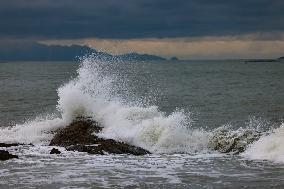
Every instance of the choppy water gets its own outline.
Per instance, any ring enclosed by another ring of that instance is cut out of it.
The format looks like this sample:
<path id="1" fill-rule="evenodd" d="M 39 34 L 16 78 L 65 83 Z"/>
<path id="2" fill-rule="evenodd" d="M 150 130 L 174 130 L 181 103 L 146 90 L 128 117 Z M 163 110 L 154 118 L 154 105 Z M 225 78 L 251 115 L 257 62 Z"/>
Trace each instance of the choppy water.
<path id="1" fill-rule="evenodd" d="M 84 60 L 81 64 L 74 62 L 12 62 L 0 64 L 0 129 L 0 142 L 13 142 L 34 143 L 35 147 L 13 147 L 8 150 L 19 155 L 20 159 L 0 163 L 0 186 L 7 188 L 49 188 L 72 187 L 79 188 L 111 187 L 188 188 L 228 188 L 251 187 L 259 188 L 284 187 L 284 132 L 282 121 L 284 114 L 284 66 L 283 62 L 257 63 L 246 63 L 242 61 L 198 61 L 176 62 L 112 63 L 91 58 Z M 46 146 L 52 135 L 49 131 L 64 126 L 78 115 L 88 115 L 101 122 L 105 126 L 100 136 L 125 141 L 146 148 L 155 154 L 141 157 L 115 155 L 105 156 L 93 156 L 82 153 L 64 152 L 59 156 L 49 155 L 50 147 Z M 233 133 L 239 133 L 241 129 L 249 129 L 266 133 L 243 153 L 238 155 L 220 154 L 210 148 L 210 141 L 220 128 L 225 128 Z"/>

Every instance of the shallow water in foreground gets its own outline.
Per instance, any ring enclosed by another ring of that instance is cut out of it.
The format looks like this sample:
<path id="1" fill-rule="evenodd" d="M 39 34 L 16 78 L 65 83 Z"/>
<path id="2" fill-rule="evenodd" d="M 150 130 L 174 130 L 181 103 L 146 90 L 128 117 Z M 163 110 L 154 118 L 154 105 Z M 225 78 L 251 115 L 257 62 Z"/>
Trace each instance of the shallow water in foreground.
<path id="1" fill-rule="evenodd" d="M 64 62 L 17 62 L 0 64 L 0 93 L 0 142 L 12 142 L 35 143 L 34 147 L 28 146 L 12 147 L 7 149 L 21 158 L 0 163 L 0 188 L 87 188 L 106 187 L 153 188 L 238 188 L 242 187 L 253 188 L 284 188 L 284 128 L 281 124 L 284 116 L 284 74 L 284 64 L 280 62 L 272 63 L 250 63 L 246 64 L 242 61 L 205 61 L 145 63 L 118 64 L 114 66 L 106 63 L 103 68 L 95 60 L 88 60 L 76 74 L 78 63 Z M 141 157 L 122 155 L 94 156 L 82 153 L 62 151 L 62 155 L 49 155 L 50 147 L 46 145 L 52 136 L 49 131 L 63 126 L 77 115 L 87 115 L 99 120 L 105 127 L 101 136 L 122 140 L 146 148 L 155 154 Z M 234 133 L 238 133 L 238 128 L 251 129 L 266 133 L 261 139 L 250 146 L 248 150 L 239 155 L 221 154 L 207 147 L 210 139 L 221 126 Z M 11 129 L 6 127 L 17 125 Z"/>
<path id="2" fill-rule="evenodd" d="M 162 155 L 149 155 L 140 157 L 125 155 L 111 155 L 107 156 L 93 155 L 88 155 L 84 153 L 75 153 L 63 151 L 62 155 L 48 155 L 50 148 L 40 147 L 32 147 L 28 150 L 20 150 L 21 158 L 17 160 L 8 161 L 0 164 L 0 184 L 1 188 L 65 188 L 71 188 L 71 186 L 75 188 L 117 187 L 140 188 L 240 188 L 244 187 L 263 188 L 268 188 L 273 187 L 280 188 L 284 186 L 284 180 L 283 176 L 284 164 L 277 164 L 266 161 L 254 161 L 245 159 L 239 156 L 231 155 L 209 154 L 188 155 L 186 154 Z"/>

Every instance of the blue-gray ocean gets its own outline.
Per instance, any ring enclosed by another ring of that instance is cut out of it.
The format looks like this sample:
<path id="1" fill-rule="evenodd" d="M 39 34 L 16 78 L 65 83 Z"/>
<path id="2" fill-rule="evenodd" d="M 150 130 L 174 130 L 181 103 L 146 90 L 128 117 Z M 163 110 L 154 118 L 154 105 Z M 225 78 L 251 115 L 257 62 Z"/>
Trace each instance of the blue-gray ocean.
<path id="1" fill-rule="evenodd" d="M 0 62 L 0 142 L 34 144 L 8 148 L 8 151 L 19 156 L 19 158 L 0 162 L 0 188 L 273 188 L 284 188 L 284 123 L 284 62 L 248 62 L 241 60 L 236 60 L 141 62 L 109 62 L 92 57 L 88 57 L 82 60 L 74 62 Z M 100 136 L 126 142 L 146 149 L 154 154 L 143 156 L 119 155 L 90 155 L 83 153 L 66 151 L 61 147 L 62 155 L 49 155 L 51 148 L 48 144 L 56 129 L 64 127 L 77 116 L 88 116 L 101 123 L 104 127 Z M 221 139 L 226 144 L 246 131 L 261 133 L 261 137 L 254 142 L 245 146 L 245 151 L 241 153 L 221 153 L 212 147 L 221 131 L 225 131 L 226 137 Z"/>

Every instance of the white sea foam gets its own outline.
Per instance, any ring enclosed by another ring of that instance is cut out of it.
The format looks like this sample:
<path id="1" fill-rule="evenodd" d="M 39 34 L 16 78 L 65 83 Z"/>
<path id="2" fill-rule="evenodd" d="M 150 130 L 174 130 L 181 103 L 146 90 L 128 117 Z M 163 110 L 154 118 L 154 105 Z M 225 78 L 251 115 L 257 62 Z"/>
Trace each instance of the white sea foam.
<path id="1" fill-rule="evenodd" d="M 263 160 L 263 159 L 272 161 L 284 163 L 284 124 L 282 124 L 279 128 L 275 129 L 269 134 L 263 136 L 257 141 L 250 145 L 243 155 L 248 158 L 255 159 Z"/>

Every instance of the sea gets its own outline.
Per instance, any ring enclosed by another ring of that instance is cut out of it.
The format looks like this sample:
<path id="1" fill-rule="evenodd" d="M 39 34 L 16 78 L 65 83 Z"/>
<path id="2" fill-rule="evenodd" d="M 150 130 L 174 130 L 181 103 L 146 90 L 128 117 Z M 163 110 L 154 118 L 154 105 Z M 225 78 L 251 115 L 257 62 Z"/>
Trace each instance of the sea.
<path id="1" fill-rule="evenodd" d="M 25 145 L 3 148 L 11 153 L 19 156 L 19 158 L 0 162 L 0 188 L 152 188 L 284 188 L 284 62 L 250 62 L 243 60 L 207 60 L 143 62 L 111 60 L 106 60 L 92 55 L 70 62 L 41 61 L 25 62 L 0 62 L 0 143 L 20 143 Z M 62 153 L 58 155 L 48 153 L 53 148 L 49 143 L 57 129 L 65 127 L 79 116 L 88 117 L 100 123 L 103 127 L 99 137 L 114 139 L 144 148 L 152 153 L 144 156 L 122 155 L 91 155 L 86 153 L 67 151 L 61 147 L 57 147 Z M 239 136 L 248 131 L 252 133 L 261 133 L 260 137 L 245 145 L 245 150 L 239 153 L 229 152 L 225 153 L 215 149 L 216 143 L 229 144 Z"/>

